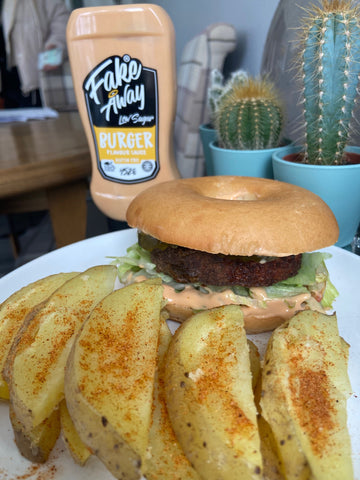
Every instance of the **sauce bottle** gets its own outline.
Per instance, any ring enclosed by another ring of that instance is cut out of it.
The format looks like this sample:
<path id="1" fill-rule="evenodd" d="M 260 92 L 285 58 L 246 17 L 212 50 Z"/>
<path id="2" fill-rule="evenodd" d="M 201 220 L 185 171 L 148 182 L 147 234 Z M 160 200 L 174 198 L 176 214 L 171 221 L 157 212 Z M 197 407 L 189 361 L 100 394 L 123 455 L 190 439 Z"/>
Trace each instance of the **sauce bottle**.
<path id="1" fill-rule="evenodd" d="M 91 195 L 98 208 L 109 217 L 116 220 L 125 220 L 127 207 L 136 194 L 153 184 L 180 177 L 175 161 L 173 147 L 173 131 L 176 103 L 175 37 L 173 25 L 167 13 L 159 6 L 148 4 L 130 4 L 76 9 L 71 13 L 67 29 L 67 43 L 76 99 L 90 149 L 92 161 Z"/>

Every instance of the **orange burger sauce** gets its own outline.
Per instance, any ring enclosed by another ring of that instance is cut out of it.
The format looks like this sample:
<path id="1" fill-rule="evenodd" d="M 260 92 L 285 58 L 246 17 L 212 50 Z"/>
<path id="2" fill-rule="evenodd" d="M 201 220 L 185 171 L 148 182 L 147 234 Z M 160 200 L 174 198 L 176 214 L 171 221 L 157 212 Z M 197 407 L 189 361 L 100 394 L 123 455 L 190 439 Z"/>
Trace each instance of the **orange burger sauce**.
<path id="1" fill-rule="evenodd" d="M 164 10 L 159 6 L 148 4 L 135 4 L 74 9 L 69 19 L 67 31 L 67 43 L 77 103 L 91 152 L 92 164 L 91 195 L 97 206 L 108 216 L 117 220 L 125 220 L 125 213 L 130 202 L 138 193 L 152 184 L 174 179 L 180 176 L 175 162 L 172 142 L 176 100 L 175 40 L 173 24 Z"/>

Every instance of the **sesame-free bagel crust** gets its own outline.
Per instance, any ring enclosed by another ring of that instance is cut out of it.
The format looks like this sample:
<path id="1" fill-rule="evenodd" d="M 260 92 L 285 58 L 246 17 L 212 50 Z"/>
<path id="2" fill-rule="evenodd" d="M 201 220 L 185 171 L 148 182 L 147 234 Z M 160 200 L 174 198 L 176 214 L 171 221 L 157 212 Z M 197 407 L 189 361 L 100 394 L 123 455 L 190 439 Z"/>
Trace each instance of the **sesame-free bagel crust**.
<path id="1" fill-rule="evenodd" d="M 337 240 L 339 231 L 335 216 L 325 202 L 312 192 L 297 186 L 274 180 L 250 177 L 228 176 L 214 176 L 183 179 L 160 183 L 146 189 L 132 201 L 127 211 L 127 220 L 128 224 L 164 242 L 207 252 L 249 256 L 253 255 L 272 256 L 284 256 L 317 250 L 334 244 Z"/>

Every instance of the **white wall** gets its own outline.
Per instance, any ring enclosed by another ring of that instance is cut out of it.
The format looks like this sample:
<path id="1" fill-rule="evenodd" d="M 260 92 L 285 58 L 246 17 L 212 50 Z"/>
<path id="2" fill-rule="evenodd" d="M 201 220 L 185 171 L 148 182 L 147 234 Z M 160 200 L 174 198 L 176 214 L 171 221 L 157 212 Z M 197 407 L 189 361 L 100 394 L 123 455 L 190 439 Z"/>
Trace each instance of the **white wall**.
<path id="1" fill-rule="evenodd" d="M 225 74 L 241 67 L 254 75 L 259 73 L 260 69 L 262 53 L 266 37 L 271 21 L 279 0 L 137 0 L 122 0 L 122 4 L 133 3 L 154 3 L 163 7 L 171 17 L 175 28 L 176 36 L 176 53 L 178 62 L 185 44 L 209 25 L 218 22 L 227 22 L 235 26 L 238 36 L 238 47 L 229 57 L 225 67 Z M 87 6 L 102 5 L 117 3 L 113 0 L 85 0 L 84 2 Z M 68 4 L 71 0 L 65 0 Z"/>
<path id="2" fill-rule="evenodd" d="M 253 74 L 258 74 L 260 70 L 262 52 L 268 29 L 279 0 L 156 0 L 148 1 L 143 3 L 154 3 L 163 7 L 169 14 L 174 24 L 176 35 L 176 42 L 177 60 L 180 57 L 182 50 L 187 42 L 211 23 L 226 22 L 234 25 L 238 33 L 238 46 L 236 51 L 230 56 L 226 65 L 226 70 L 231 71 L 238 68 L 242 68 Z M 132 3 L 124 1 L 123 3 Z"/>

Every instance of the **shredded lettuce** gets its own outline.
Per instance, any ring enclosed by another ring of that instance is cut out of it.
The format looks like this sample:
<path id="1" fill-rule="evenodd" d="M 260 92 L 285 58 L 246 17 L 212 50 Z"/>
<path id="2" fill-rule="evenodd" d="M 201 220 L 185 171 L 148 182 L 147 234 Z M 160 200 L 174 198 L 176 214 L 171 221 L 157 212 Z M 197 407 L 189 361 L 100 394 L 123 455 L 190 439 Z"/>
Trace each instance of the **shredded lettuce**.
<path id="1" fill-rule="evenodd" d="M 302 258 L 302 263 L 298 273 L 294 276 L 287 279 L 282 282 L 287 285 L 310 285 L 316 282 L 323 281 L 327 278 L 328 274 L 324 261 L 332 256 L 328 253 L 320 252 L 314 252 L 312 253 L 303 253 Z"/>
<path id="2" fill-rule="evenodd" d="M 288 297 L 297 295 L 308 292 L 308 287 L 301 285 L 287 285 L 281 282 L 265 288 L 268 297 L 271 298 Z"/>
<path id="3" fill-rule="evenodd" d="M 321 292 L 322 298 L 320 302 L 323 308 L 331 308 L 333 302 L 338 295 L 336 288 L 331 282 L 329 278 L 328 271 L 325 264 L 325 260 L 331 258 L 331 254 L 322 252 L 303 253 L 301 267 L 296 275 L 274 285 L 266 288 L 267 293 L 269 297 L 286 297 L 296 295 L 310 291 L 316 297 L 318 292 Z"/>
<path id="4" fill-rule="evenodd" d="M 117 265 L 119 280 L 126 285 L 129 276 L 145 276 L 149 278 L 160 277 L 164 283 L 171 285 L 175 290 L 180 291 L 184 289 L 185 285 L 176 282 L 168 275 L 156 271 L 156 265 L 151 262 L 151 257 L 149 252 L 141 247 L 136 243 L 128 248 L 126 256 L 120 257 L 109 257 L 113 259 L 112 264 Z"/>
<path id="5" fill-rule="evenodd" d="M 333 302 L 339 293 L 329 279 L 328 272 L 324 261 L 332 256 L 323 252 L 303 253 L 301 267 L 296 275 L 274 285 L 265 288 L 266 294 L 268 298 L 281 298 L 290 297 L 311 291 L 312 296 L 311 303 L 317 303 L 320 308 L 331 308 Z M 130 278 L 135 278 L 138 276 L 144 276 L 148 278 L 160 277 L 164 283 L 174 288 L 175 291 L 179 292 L 186 288 L 184 284 L 176 282 L 173 278 L 165 274 L 156 271 L 156 265 L 151 262 L 150 252 L 141 247 L 136 243 L 128 248 L 126 256 L 120 257 L 109 257 L 113 259 L 111 263 L 117 265 L 119 279 L 124 284 L 128 283 Z M 221 292 L 230 288 L 233 291 L 231 295 L 236 302 L 242 305 L 253 306 L 262 306 L 260 301 L 252 298 L 251 289 L 239 286 L 226 287 L 208 286 L 203 286 L 199 284 L 192 284 L 200 293 Z M 322 298 L 320 302 L 316 301 L 316 297 Z"/>
<path id="6" fill-rule="evenodd" d="M 330 280 L 329 277 L 326 282 L 326 286 L 323 295 L 321 302 L 321 304 L 325 309 L 332 308 L 332 305 L 338 295 L 338 292 L 336 288 Z"/>

